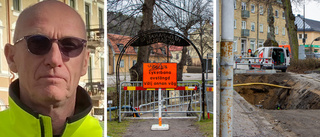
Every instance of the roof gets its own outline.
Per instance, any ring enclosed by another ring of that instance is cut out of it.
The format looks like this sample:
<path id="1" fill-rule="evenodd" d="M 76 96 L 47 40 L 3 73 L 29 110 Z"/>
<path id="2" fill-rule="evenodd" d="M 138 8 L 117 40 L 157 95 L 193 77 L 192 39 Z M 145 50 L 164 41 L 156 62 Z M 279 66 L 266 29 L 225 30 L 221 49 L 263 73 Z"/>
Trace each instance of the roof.
<path id="1" fill-rule="evenodd" d="M 320 32 L 320 21 L 318 21 L 310 19 L 305 18 L 305 31 L 315 31 Z M 295 23 L 297 26 L 297 31 L 303 31 L 304 20 L 303 22 L 303 20 L 304 16 L 298 15 L 298 17 L 297 15 L 295 19 Z"/>
<path id="2" fill-rule="evenodd" d="M 173 46 L 173 45 L 169 47 L 169 51 L 182 51 L 183 47 L 181 46 Z"/>
<path id="3" fill-rule="evenodd" d="M 120 54 L 120 52 L 119 47 L 122 46 L 124 47 L 130 40 L 133 37 L 121 35 L 115 34 L 107 34 L 107 38 L 110 43 L 111 44 L 113 49 L 115 53 L 116 54 Z M 155 54 L 149 54 L 152 56 L 156 56 L 154 55 L 161 56 L 167 56 L 162 53 L 162 49 L 166 54 L 167 48 L 166 44 L 160 43 L 150 45 L 153 47 L 153 53 Z M 136 52 L 134 47 L 130 46 L 128 47 L 127 48 L 125 54 L 133 55 L 137 55 L 137 52 Z M 170 52 L 169 51 L 169 56 L 171 56 Z"/>

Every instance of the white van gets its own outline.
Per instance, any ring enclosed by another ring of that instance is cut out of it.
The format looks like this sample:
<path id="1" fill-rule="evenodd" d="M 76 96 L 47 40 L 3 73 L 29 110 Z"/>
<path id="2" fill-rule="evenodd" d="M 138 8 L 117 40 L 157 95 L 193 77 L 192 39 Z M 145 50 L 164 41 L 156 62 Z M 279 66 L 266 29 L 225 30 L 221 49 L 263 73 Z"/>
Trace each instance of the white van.
<path id="1" fill-rule="evenodd" d="M 290 54 L 288 49 L 287 48 L 275 47 L 262 47 L 257 49 L 251 56 L 255 58 L 262 58 L 260 59 L 255 59 L 256 60 L 258 60 L 258 61 L 261 65 L 253 64 L 257 62 L 253 62 L 254 59 L 249 61 L 249 63 L 254 63 L 251 65 L 249 64 L 249 68 L 252 69 L 256 68 L 263 69 L 272 69 L 272 68 L 280 70 L 283 72 L 286 72 L 287 68 L 290 64 Z"/>

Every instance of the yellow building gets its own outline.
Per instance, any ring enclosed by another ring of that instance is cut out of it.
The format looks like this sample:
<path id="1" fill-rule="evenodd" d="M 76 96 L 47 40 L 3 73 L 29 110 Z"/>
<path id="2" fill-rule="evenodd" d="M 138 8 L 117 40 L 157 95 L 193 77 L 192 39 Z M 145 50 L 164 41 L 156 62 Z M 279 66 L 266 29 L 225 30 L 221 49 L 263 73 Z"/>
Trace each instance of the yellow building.
<path id="1" fill-rule="evenodd" d="M 99 81 L 103 81 L 103 71 L 104 67 L 103 60 L 103 26 L 104 22 L 103 18 L 104 6 L 104 0 L 60 0 L 75 9 L 81 16 L 85 22 L 87 26 L 88 34 L 88 47 L 91 49 L 90 58 L 91 63 L 86 76 L 82 77 L 79 84 L 85 86 L 89 82 Z M 8 87 L 11 81 L 10 78 L 18 78 L 17 74 L 11 74 L 5 59 L 4 52 L 4 47 L 6 43 L 13 43 L 12 39 L 13 39 L 15 27 L 16 22 L 19 15 L 24 9 L 43 0 L 0 0 L 0 64 L 0 111 L 7 107 L 8 103 Z"/>
<path id="2" fill-rule="evenodd" d="M 310 54 L 309 51 L 312 50 L 312 53 L 320 53 L 320 43 L 319 39 L 318 41 L 314 40 L 319 37 L 320 37 L 320 21 L 313 20 L 309 19 L 304 19 L 304 17 L 300 15 L 297 15 L 295 19 L 295 23 L 297 26 L 297 32 L 298 42 L 300 46 L 303 46 L 303 38 L 305 38 L 306 39 L 305 44 L 305 52 L 306 54 Z M 302 34 L 304 34 L 303 30 L 304 26 L 304 21 L 302 20 L 305 20 L 305 35 Z M 312 44 L 311 48 L 310 50 L 310 46 Z"/>
<path id="3" fill-rule="evenodd" d="M 121 51 L 131 38 L 130 36 L 127 36 L 115 34 L 107 34 L 107 44 L 109 52 L 108 57 L 108 66 L 107 70 L 108 74 L 114 74 L 116 71 L 116 67 L 119 56 Z M 134 47 L 130 46 L 126 49 L 126 51 L 122 57 L 119 66 L 119 71 L 124 74 L 129 73 L 129 69 L 137 62 L 137 59 L 138 47 Z M 166 45 L 161 43 L 156 43 L 158 44 L 152 44 L 151 47 L 152 49 L 150 53 L 149 60 L 150 63 L 157 62 L 166 62 L 169 58 L 169 63 L 170 61 L 171 54 L 169 51 L 169 57 L 168 59 L 167 52 L 167 47 Z"/>
<path id="4" fill-rule="evenodd" d="M 260 47 L 262 47 L 264 42 L 266 41 L 270 31 L 268 24 L 267 18 L 268 16 L 267 7 L 266 3 L 262 2 L 258 2 L 257 0 L 234 0 L 234 46 L 233 48 L 235 56 L 246 56 L 249 48 L 253 51 Z M 273 4 L 274 23 L 275 31 L 275 39 L 279 45 L 288 45 L 289 43 L 287 31 L 285 25 L 286 23 L 283 9 L 281 6 L 282 4 L 280 0 L 277 0 L 277 2 Z M 221 14 L 220 15 L 219 14 L 220 20 L 219 26 L 220 34 L 221 37 Z M 217 43 L 217 52 L 220 53 L 220 43 Z M 221 13 L 221 1 L 220 2 L 219 8 Z"/>

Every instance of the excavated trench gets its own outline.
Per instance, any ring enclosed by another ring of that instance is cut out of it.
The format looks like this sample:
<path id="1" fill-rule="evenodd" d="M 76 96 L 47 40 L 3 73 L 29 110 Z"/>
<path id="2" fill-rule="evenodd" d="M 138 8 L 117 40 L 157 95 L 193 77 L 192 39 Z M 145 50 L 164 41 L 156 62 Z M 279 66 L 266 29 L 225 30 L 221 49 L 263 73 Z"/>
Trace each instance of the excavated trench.
<path id="1" fill-rule="evenodd" d="M 278 109 L 279 106 L 281 110 L 282 109 L 320 109 L 320 81 L 316 77 L 311 78 L 308 76 L 304 76 L 299 74 L 287 73 L 277 73 L 275 74 L 254 74 L 256 75 L 248 74 L 238 74 L 234 75 L 234 85 L 248 83 L 253 83 L 257 84 L 266 83 L 277 85 L 277 87 L 266 85 L 258 85 L 240 86 L 234 87 L 234 90 L 238 92 L 242 96 L 250 103 L 255 106 L 266 109 Z M 290 87 L 290 89 L 282 88 L 278 86 Z M 320 74 L 318 78 L 320 79 Z"/>

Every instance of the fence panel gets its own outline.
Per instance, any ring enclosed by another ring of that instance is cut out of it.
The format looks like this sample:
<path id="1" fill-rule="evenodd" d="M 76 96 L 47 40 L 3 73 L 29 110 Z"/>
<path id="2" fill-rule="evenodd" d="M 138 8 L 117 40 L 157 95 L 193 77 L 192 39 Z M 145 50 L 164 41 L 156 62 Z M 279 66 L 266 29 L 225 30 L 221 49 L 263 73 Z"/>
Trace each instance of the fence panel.
<path id="1" fill-rule="evenodd" d="M 177 81 L 177 88 L 174 89 L 162 88 L 161 96 L 162 100 L 161 99 L 162 105 L 162 115 L 164 119 L 169 118 L 188 118 L 197 116 L 200 120 L 200 115 L 197 113 L 202 113 L 201 102 L 201 90 L 200 83 L 196 82 L 188 81 L 189 82 Z M 147 89 L 142 87 L 142 81 L 138 81 L 134 82 L 120 82 L 120 90 L 119 97 L 120 95 L 119 115 L 120 119 L 119 120 L 121 123 L 121 118 L 123 117 L 127 118 L 132 117 L 144 119 L 154 118 L 158 118 L 157 112 L 158 114 L 158 89 Z"/>
<path id="2" fill-rule="evenodd" d="M 207 114 L 209 118 L 209 113 L 213 114 L 213 80 L 205 80 L 205 89 L 206 93 L 205 91 L 206 96 L 207 110 Z"/>

